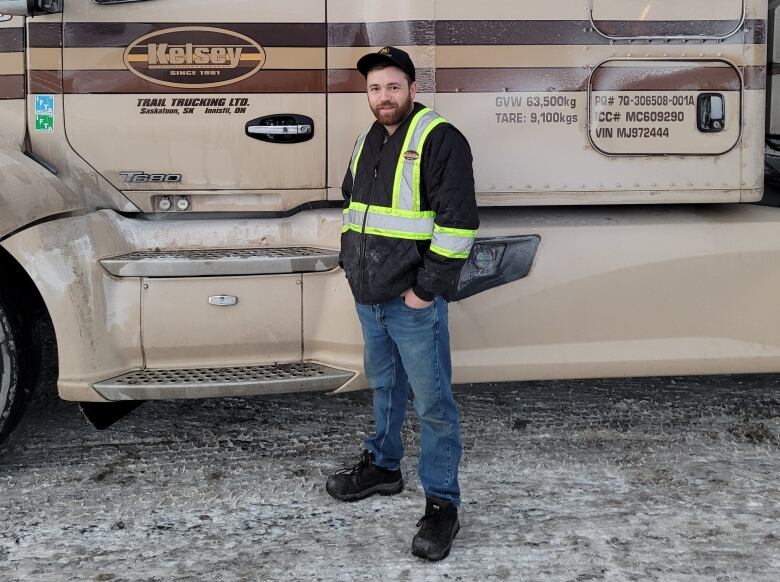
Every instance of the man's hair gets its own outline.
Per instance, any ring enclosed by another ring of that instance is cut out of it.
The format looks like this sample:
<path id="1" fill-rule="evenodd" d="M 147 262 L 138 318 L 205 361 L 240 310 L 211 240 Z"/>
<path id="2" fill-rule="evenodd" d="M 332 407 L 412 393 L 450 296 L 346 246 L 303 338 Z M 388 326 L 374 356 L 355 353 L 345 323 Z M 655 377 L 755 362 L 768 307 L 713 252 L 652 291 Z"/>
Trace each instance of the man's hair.
<path id="1" fill-rule="evenodd" d="M 401 70 L 410 85 L 412 84 L 412 80 L 410 75 L 392 63 L 388 62 L 381 62 L 371 67 L 367 72 L 366 75 L 373 71 L 384 70 L 384 69 L 393 67 Z"/>

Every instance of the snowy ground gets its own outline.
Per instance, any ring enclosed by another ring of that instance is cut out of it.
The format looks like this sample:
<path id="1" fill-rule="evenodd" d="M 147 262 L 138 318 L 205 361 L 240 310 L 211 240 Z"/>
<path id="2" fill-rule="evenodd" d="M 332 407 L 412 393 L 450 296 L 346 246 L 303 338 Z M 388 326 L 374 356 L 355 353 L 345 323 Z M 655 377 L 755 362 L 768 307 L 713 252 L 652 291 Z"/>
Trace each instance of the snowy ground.
<path id="1" fill-rule="evenodd" d="M 344 505 L 329 498 L 322 487 L 328 474 L 357 456 L 362 435 L 371 423 L 369 393 L 333 397 L 325 394 L 205 401 L 148 403 L 105 433 L 89 428 L 74 405 L 48 397 L 39 398 L 14 436 L 0 450 L 0 579 L 5 580 L 466 580 L 694 580 L 775 581 L 780 579 L 780 376 L 708 378 L 546 382 L 458 388 L 464 440 L 462 528 L 449 559 L 436 565 L 420 562 L 408 553 L 424 500 L 415 474 L 418 424 L 409 422 L 406 434 L 409 456 L 403 470 L 407 488 L 401 495 Z"/>

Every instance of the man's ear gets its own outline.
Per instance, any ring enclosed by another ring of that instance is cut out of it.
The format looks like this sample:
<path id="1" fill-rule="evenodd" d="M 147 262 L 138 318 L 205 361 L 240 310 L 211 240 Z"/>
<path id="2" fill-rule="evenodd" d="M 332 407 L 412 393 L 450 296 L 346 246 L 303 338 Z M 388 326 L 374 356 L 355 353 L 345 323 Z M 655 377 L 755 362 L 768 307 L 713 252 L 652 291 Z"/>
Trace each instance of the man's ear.
<path id="1" fill-rule="evenodd" d="M 417 82 L 415 81 L 410 84 L 410 93 L 413 101 L 415 99 L 417 92 Z"/>

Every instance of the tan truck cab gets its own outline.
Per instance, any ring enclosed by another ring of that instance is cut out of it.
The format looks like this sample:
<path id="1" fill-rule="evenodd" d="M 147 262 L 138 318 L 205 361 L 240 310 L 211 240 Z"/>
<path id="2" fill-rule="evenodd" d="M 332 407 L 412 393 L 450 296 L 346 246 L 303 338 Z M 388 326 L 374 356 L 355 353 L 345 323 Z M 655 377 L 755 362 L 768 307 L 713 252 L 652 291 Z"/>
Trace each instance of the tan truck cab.
<path id="1" fill-rule="evenodd" d="M 777 6 L 760 0 L 559 0 L 545 2 L 436 0 L 386 2 L 358 0 L 236 0 L 228 4 L 206 0 L 0 0 L 0 379 L 0 439 L 8 433 L 23 410 L 38 367 L 39 319 L 51 322 L 57 340 L 60 396 L 83 403 L 87 415 L 103 427 L 143 400 L 253 395 L 311 390 L 340 391 L 363 388 L 361 336 L 348 286 L 338 263 L 342 197 L 340 187 L 355 139 L 372 120 L 356 60 L 388 44 L 405 48 L 418 66 L 419 98 L 459 128 L 471 142 L 483 225 L 451 306 L 455 382 L 487 382 L 558 378 L 780 371 L 780 317 L 774 307 L 780 286 L 780 210 L 751 204 L 762 199 L 767 135 L 780 138 L 778 100 L 766 101 L 779 53 L 769 49 Z"/>

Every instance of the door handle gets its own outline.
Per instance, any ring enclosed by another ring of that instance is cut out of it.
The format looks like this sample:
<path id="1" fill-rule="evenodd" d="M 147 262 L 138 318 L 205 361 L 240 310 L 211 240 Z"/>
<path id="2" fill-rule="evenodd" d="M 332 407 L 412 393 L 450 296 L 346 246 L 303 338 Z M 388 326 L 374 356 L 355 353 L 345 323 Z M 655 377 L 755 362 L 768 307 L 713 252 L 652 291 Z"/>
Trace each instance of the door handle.
<path id="1" fill-rule="evenodd" d="M 248 133 L 255 135 L 303 135 L 311 133 L 311 125 L 270 126 L 252 125 L 247 128 Z"/>
<path id="2" fill-rule="evenodd" d="M 276 114 L 261 117 L 247 122 L 245 130 L 247 136 L 264 142 L 285 144 L 306 142 L 314 137 L 314 120 L 308 116 L 296 114 Z"/>
<path id="3" fill-rule="evenodd" d="M 228 295 L 217 295 L 215 296 L 211 296 L 208 298 L 208 302 L 210 305 L 222 307 L 235 306 L 238 302 L 238 298 L 234 296 Z"/>
<path id="4" fill-rule="evenodd" d="M 716 133 L 724 131 L 726 119 L 725 112 L 725 99 L 723 95 L 718 93 L 704 93 L 698 96 L 697 111 L 697 116 L 698 130 L 704 133 Z"/>

